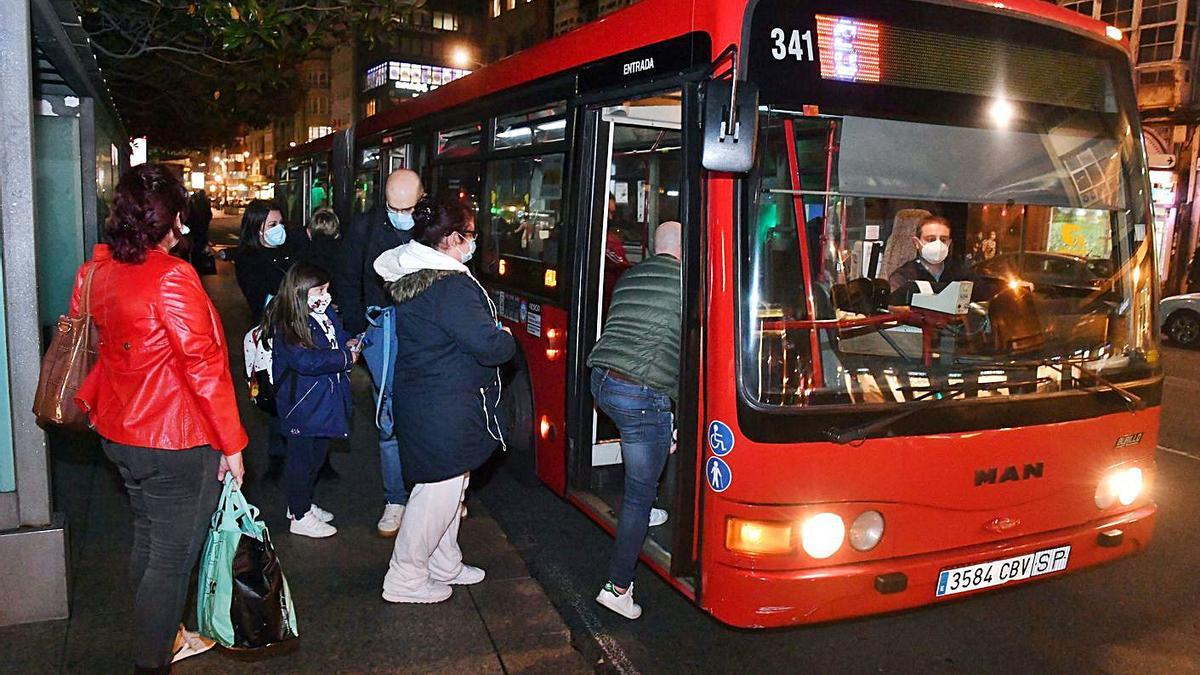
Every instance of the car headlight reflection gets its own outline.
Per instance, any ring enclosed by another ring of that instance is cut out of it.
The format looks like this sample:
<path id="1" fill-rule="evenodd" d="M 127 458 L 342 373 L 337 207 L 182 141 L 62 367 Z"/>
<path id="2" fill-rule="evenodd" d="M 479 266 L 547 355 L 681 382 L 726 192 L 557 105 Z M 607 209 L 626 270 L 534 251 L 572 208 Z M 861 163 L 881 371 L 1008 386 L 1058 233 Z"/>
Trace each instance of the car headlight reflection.
<path id="1" fill-rule="evenodd" d="M 801 539 L 802 547 L 809 556 L 816 559 L 825 559 L 836 553 L 844 541 L 846 532 L 844 522 L 839 515 L 831 513 L 822 513 L 810 517 L 804 521 L 801 527 Z"/>

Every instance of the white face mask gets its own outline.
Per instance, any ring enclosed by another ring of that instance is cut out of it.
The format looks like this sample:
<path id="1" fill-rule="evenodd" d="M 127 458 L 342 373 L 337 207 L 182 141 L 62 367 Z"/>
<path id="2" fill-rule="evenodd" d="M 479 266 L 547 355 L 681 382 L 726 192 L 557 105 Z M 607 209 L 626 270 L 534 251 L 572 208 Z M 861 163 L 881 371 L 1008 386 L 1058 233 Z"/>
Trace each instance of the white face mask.
<path id="1" fill-rule="evenodd" d="M 476 241 L 472 238 L 467 240 L 468 244 L 468 250 L 462 255 L 461 262 L 464 264 L 471 260 L 476 251 L 477 247 Z"/>
<path id="2" fill-rule="evenodd" d="M 310 295 L 308 301 L 308 306 L 313 313 L 320 314 L 324 314 L 331 303 L 332 298 L 330 293 L 326 292 L 315 296 Z"/>
<path id="3" fill-rule="evenodd" d="M 926 243 L 921 247 L 920 252 L 921 257 L 927 262 L 933 264 L 938 264 L 944 261 L 948 255 L 949 249 L 949 245 L 939 240 L 936 240 Z"/>

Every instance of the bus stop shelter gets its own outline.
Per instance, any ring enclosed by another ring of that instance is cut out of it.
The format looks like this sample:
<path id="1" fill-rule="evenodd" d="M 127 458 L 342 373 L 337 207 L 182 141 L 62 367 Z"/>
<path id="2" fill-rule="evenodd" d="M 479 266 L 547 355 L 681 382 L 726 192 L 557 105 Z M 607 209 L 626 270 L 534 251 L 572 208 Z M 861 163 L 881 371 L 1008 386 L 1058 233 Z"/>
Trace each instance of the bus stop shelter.
<path id="1" fill-rule="evenodd" d="M 4 561 L 5 582 L 0 585 L 0 626 L 68 617 L 67 522 L 54 508 L 47 435 L 36 423 L 31 411 L 44 345 L 48 344 L 48 330 L 68 307 L 75 272 L 98 238 L 98 228 L 120 171 L 128 166 L 128 139 L 73 3 L 69 0 L 14 0 L 0 3 L 0 300 L 0 485 L 0 561 Z"/>

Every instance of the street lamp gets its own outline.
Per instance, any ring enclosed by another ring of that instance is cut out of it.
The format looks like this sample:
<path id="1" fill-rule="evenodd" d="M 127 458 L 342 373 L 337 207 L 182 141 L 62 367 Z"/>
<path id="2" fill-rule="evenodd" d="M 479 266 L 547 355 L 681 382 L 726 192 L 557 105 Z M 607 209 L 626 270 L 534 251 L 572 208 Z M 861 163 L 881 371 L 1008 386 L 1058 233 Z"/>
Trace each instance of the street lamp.
<path id="1" fill-rule="evenodd" d="M 450 60 L 455 67 L 465 70 L 474 66 L 483 65 L 473 59 L 471 50 L 461 44 L 452 48 L 450 55 Z"/>

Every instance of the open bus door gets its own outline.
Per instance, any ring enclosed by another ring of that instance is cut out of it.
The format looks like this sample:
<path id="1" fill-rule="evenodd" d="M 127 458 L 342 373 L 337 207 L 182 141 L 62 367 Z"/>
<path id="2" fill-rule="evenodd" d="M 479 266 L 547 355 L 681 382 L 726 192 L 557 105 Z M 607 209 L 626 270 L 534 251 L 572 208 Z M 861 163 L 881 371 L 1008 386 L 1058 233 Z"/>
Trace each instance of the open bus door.
<path id="1" fill-rule="evenodd" d="M 590 371 L 586 365 L 587 355 L 601 333 L 614 287 L 623 273 L 654 253 L 654 233 L 660 223 L 673 220 L 683 223 L 684 254 L 683 269 L 685 290 L 698 284 L 701 217 L 693 204 L 698 201 L 698 161 L 693 160 L 699 142 L 684 131 L 683 121 L 694 109 L 695 88 L 654 93 L 619 103 L 589 107 L 585 113 L 580 172 L 584 185 L 579 206 L 581 240 L 590 244 L 577 248 L 588 257 L 575 265 L 584 279 L 574 324 L 582 337 L 573 375 L 580 402 L 576 410 L 568 483 L 568 496 L 610 532 L 615 529 L 625 486 L 620 439 L 614 423 L 595 407 L 590 394 Z M 691 592 L 696 558 L 696 446 L 694 437 L 697 415 L 698 336 L 686 329 L 690 318 L 698 314 L 699 292 L 684 293 L 681 357 L 681 395 L 674 414 L 679 434 L 679 451 L 670 456 L 661 479 L 655 507 L 668 511 L 667 523 L 650 528 L 643 550 L 643 559 L 652 562 L 673 584 Z"/>

